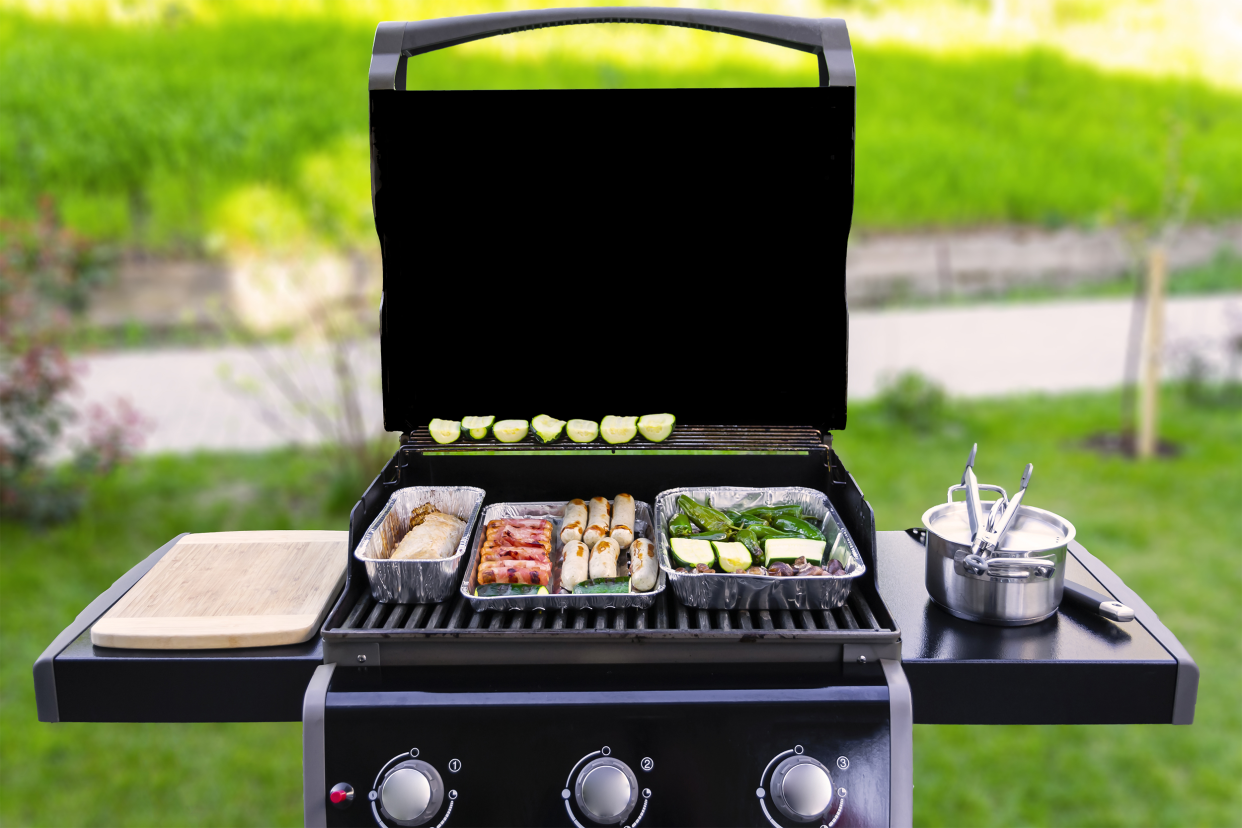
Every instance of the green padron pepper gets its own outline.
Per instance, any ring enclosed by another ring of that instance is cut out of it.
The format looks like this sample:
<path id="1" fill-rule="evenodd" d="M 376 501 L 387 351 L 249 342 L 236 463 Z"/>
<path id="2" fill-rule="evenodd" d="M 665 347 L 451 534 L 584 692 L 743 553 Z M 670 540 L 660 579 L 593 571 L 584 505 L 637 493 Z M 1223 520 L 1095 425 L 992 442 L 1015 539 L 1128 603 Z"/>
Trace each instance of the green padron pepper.
<path id="1" fill-rule="evenodd" d="M 687 537 L 695 533 L 695 528 L 691 521 L 685 514 L 679 513 L 670 519 L 668 530 L 671 537 Z"/>
<path id="2" fill-rule="evenodd" d="M 717 532 L 706 532 L 690 535 L 689 537 L 697 540 L 720 541 L 728 541 L 732 537 L 733 533 L 729 531 L 721 531 Z"/>
<path id="3" fill-rule="evenodd" d="M 799 518 L 785 517 L 780 517 L 772 520 L 772 526 L 781 531 L 801 536 L 809 539 L 822 541 L 827 539 L 820 530 L 806 521 Z"/>
<path id="4" fill-rule="evenodd" d="M 688 516 L 690 520 L 706 532 L 721 532 L 737 529 L 724 513 L 711 507 L 698 503 L 686 495 L 680 495 L 677 500 L 678 505 L 682 513 Z"/>
<path id="5" fill-rule="evenodd" d="M 743 544 L 748 550 L 752 556 L 753 561 L 758 564 L 764 560 L 764 552 L 754 532 L 749 527 L 739 530 L 736 534 L 735 541 Z"/>
<path id="6" fill-rule="evenodd" d="M 770 539 L 799 538 L 805 537 L 803 535 L 794 533 L 786 532 L 770 526 L 752 526 L 747 528 L 755 535 L 761 544 Z"/>
<path id="7" fill-rule="evenodd" d="M 767 520 L 762 518 L 753 516 L 741 515 L 739 519 L 733 522 L 737 525 L 743 528 L 753 526 L 767 526 L 769 525 Z"/>
<path id="8" fill-rule="evenodd" d="M 786 517 L 801 518 L 801 504 L 787 504 L 789 505 L 755 507 L 743 511 L 742 514 L 749 517 L 756 517 L 766 521 L 770 521 L 778 517 Z"/>

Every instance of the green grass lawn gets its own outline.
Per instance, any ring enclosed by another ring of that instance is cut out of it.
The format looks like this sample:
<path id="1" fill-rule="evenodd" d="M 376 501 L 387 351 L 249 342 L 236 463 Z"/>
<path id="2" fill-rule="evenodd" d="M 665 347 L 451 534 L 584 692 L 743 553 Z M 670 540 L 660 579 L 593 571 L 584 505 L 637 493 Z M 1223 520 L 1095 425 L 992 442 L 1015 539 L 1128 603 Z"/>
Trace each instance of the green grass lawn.
<path id="1" fill-rule="evenodd" d="M 980 442 L 979 476 L 1012 487 L 1026 461 L 1036 464 L 1030 502 L 1070 517 L 1081 541 L 1142 595 L 1194 655 L 1203 671 L 1194 726 L 1020 727 L 917 727 L 915 739 L 916 825 L 1236 826 L 1242 768 L 1242 574 L 1237 538 L 1242 536 L 1242 417 L 1237 409 L 1193 407 L 1168 390 L 1164 434 L 1183 448 L 1178 458 L 1142 464 L 1081 449 L 1083 437 L 1116 425 L 1119 404 L 1116 395 L 1037 397 L 953 405 L 947 423 L 933 434 L 919 434 L 893 423 L 880 405 L 852 406 L 848 431 L 836 435 L 836 447 L 874 504 L 881 530 L 913 526 L 959 471 L 970 441 Z M 0 790 L 0 825 L 300 825 L 300 729 L 298 724 L 40 724 L 36 720 L 30 665 L 46 645 L 95 595 L 144 556 L 178 532 L 266 528 L 345 528 L 344 507 L 326 505 L 338 483 L 331 460 L 306 451 L 145 459 L 92 486 L 87 510 L 71 522 L 39 533 L 7 523 L 0 530 Z"/>
<path id="2" fill-rule="evenodd" d="M 101 239 L 166 251 L 200 252 L 234 244 L 301 244 L 309 237 L 328 244 L 375 246 L 370 216 L 365 79 L 375 22 L 358 15 L 251 13 L 242 4 L 224 4 L 207 21 L 176 16 L 164 22 L 125 23 L 32 17 L 11 9 L 0 12 L 0 170 L 0 216 L 30 216 L 40 195 L 51 195 L 68 224 Z M 855 218 L 862 228 L 946 226 L 996 222 L 1089 223 L 1158 216 L 1172 148 L 1178 172 L 1196 183 L 1191 218 L 1206 219 L 1242 214 L 1242 95 L 1197 81 L 1112 75 L 1042 50 L 943 53 L 861 43 L 855 48 L 859 82 Z M 812 85 L 817 81 L 813 59 L 760 61 L 751 53 L 721 57 L 712 34 L 676 29 L 665 53 L 641 64 L 614 48 L 592 58 L 574 50 L 506 56 L 491 42 L 426 55 L 411 62 L 410 83 L 418 88 L 720 86 Z M 577 26 L 556 35 L 571 40 L 591 34 Z"/>

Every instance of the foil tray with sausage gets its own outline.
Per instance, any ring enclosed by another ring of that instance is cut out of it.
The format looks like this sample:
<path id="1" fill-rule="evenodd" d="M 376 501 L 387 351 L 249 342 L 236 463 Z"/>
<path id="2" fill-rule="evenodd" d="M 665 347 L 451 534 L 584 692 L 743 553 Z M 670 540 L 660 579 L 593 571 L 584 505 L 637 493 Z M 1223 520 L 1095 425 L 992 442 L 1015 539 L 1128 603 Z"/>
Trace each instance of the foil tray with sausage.
<path id="1" fill-rule="evenodd" d="M 615 517 L 622 520 L 628 516 L 626 506 L 632 507 L 632 526 L 612 521 L 614 507 L 620 496 L 614 501 L 596 497 L 592 503 L 579 500 L 560 502 L 515 502 L 490 504 L 483 510 L 461 585 L 461 592 L 475 610 L 531 610 L 648 608 L 665 588 L 666 576 L 656 567 L 654 521 L 650 504 L 631 499 Z M 631 581 L 626 591 L 585 592 L 592 585 L 625 580 Z M 515 594 L 479 595 L 497 582 L 516 585 Z M 655 584 L 644 592 L 634 588 L 632 581 L 649 576 Z M 650 572 L 637 559 L 631 568 L 631 556 L 648 549 Z M 538 550 L 540 542 L 547 542 L 547 564 Z M 529 556 L 513 550 L 522 548 L 535 549 Z"/>

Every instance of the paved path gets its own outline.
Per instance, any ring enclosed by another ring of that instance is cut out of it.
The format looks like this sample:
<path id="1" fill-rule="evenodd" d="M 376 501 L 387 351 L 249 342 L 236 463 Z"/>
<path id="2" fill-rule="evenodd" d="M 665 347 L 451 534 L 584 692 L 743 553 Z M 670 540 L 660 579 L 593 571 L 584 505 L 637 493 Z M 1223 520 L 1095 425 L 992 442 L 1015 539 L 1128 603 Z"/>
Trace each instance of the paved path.
<path id="1" fill-rule="evenodd" d="M 1120 230 L 1042 229 L 1027 227 L 1002 227 L 949 232 L 870 235 L 860 233 L 851 238 L 847 256 L 847 291 L 855 305 L 877 306 L 897 296 L 929 298 L 997 293 L 1016 286 L 1077 284 L 1111 279 L 1135 269 L 1138 251 Z M 1167 261 L 1172 270 L 1200 266 L 1223 252 L 1242 257 L 1242 222 L 1187 226 L 1174 236 L 1167 247 Z"/>
<path id="2" fill-rule="evenodd" d="M 855 307 L 878 307 L 897 297 L 939 298 L 1001 292 L 1014 286 L 1076 284 L 1113 278 L 1135 268 L 1135 251 L 1120 230 L 1045 229 L 1018 226 L 936 232 L 873 235 L 859 230 L 850 238 L 847 263 L 847 290 Z M 314 274 L 323 288 L 330 284 L 372 297 L 382 280 L 378 256 L 345 259 L 330 256 L 293 267 L 279 261 L 253 260 L 231 266 L 219 262 L 146 259 L 122 262 L 117 279 L 94 294 L 89 313 L 93 324 L 108 327 L 134 321 L 154 326 L 212 322 L 211 308 L 225 306 L 260 329 L 267 324 L 273 307 L 284 307 L 286 300 L 274 300 L 266 293 L 296 272 L 302 280 Z M 1242 257 L 1242 221 L 1184 227 L 1168 245 L 1168 263 L 1173 270 L 1202 265 L 1223 252 Z"/>
<path id="3" fill-rule="evenodd" d="M 885 376 L 913 368 L 943 384 L 954 395 L 971 397 L 1038 391 L 1053 392 L 1117 387 L 1122 381 L 1133 304 L 1123 299 L 852 313 L 851 318 L 850 397 L 857 399 L 875 395 Z M 313 443 L 322 433 L 283 403 L 252 353 L 240 349 L 116 353 L 88 357 L 80 402 L 104 402 L 124 396 L 153 421 L 144 450 L 152 452 L 203 449 L 255 450 L 292 442 Z M 1242 339 L 1242 295 L 1182 298 L 1168 302 L 1166 368 L 1172 373 L 1194 352 L 1219 370 L 1228 364 L 1230 343 Z M 331 405 L 335 386 L 325 355 L 284 348 L 273 353 L 309 399 Z M 382 422 L 377 341 L 358 347 L 352 360 L 360 387 L 361 418 L 378 431 Z M 984 367 L 1009 365 L 1005 373 Z"/>

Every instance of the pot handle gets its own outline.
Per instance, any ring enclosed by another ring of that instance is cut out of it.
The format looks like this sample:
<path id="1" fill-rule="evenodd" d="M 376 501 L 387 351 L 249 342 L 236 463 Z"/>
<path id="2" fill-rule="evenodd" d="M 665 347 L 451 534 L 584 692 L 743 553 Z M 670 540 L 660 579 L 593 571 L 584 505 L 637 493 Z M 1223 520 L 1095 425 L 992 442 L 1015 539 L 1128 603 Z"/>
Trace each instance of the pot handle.
<path id="1" fill-rule="evenodd" d="M 1008 495 L 1003 487 L 987 484 L 978 484 L 978 490 L 987 490 L 997 492 L 1001 494 L 1004 500 L 1008 500 Z M 953 493 L 960 490 L 964 491 L 967 487 L 963 484 L 958 484 L 949 487 L 947 491 L 947 502 L 951 503 L 954 502 L 953 497 Z"/>
<path id="2" fill-rule="evenodd" d="M 1132 609 L 1108 596 L 1071 581 L 1066 581 L 1064 585 L 1062 603 L 1071 603 L 1109 619 L 1120 622 L 1134 621 L 1135 615 Z"/>
<path id="3" fill-rule="evenodd" d="M 977 575 L 994 574 L 1000 577 L 1006 577 L 990 571 L 993 567 L 998 570 L 1018 568 L 1029 571 L 1011 575 L 1010 577 L 1027 577 L 1032 573 L 1050 575 L 1055 571 L 1056 561 L 1042 558 L 1028 558 L 994 557 L 985 559 L 978 555 L 971 554 L 962 559 L 963 566 Z"/>

